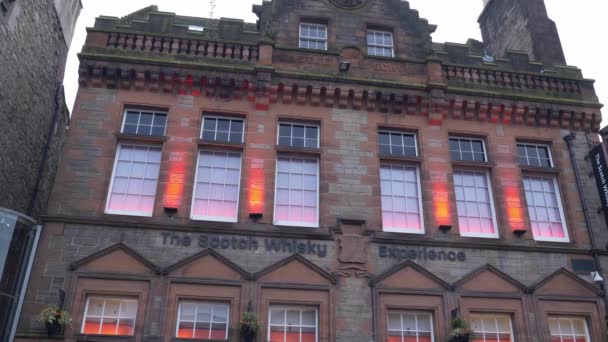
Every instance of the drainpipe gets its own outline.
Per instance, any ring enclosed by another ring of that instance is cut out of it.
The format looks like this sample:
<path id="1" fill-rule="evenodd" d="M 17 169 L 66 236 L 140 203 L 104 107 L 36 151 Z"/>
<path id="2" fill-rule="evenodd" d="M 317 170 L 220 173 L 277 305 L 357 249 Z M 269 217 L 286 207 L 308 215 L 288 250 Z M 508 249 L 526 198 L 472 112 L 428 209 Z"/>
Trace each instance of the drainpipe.
<path id="1" fill-rule="evenodd" d="M 59 96 L 62 89 L 62 82 L 56 82 L 56 85 L 54 101 L 54 110 L 52 120 L 49 126 L 47 138 L 43 151 L 42 158 L 38 167 L 36 182 L 32 194 L 30 198 L 30 202 L 26 212 L 27 216 L 31 217 L 34 210 L 35 205 L 40 189 L 40 185 L 48 157 L 48 155 L 53 136 L 53 132 L 57 119 L 59 112 Z"/>
<path id="2" fill-rule="evenodd" d="M 573 150 L 572 141 L 576 138 L 576 134 L 573 131 L 568 135 L 563 138 L 567 144 L 571 160 L 573 165 L 579 196 L 581 203 L 587 229 L 591 244 L 591 250 L 596 266 L 596 270 L 600 275 L 604 276 L 600 262 L 596 240 L 591 227 L 591 221 L 588 208 L 585 200 L 583 194 L 582 184 L 577 161 Z M 608 316 L 608 297 L 603 282 L 600 285 L 605 306 Z"/>

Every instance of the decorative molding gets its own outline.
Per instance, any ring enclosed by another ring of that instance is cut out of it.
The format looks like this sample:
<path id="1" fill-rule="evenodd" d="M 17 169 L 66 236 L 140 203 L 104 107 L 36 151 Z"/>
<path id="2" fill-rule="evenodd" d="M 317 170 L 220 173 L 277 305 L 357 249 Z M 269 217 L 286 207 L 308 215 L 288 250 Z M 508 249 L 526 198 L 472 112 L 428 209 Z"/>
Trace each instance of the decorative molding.
<path id="1" fill-rule="evenodd" d="M 523 293 L 530 293 L 529 289 L 525 285 L 498 269 L 492 265 L 487 264 L 469 273 L 454 283 L 453 282 L 453 286 L 457 289 L 461 288 L 466 282 L 485 272 L 490 272 L 498 276 L 504 280 L 511 284 L 517 288 Z"/>
<path id="2" fill-rule="evenodd" d="M 114 251 L 121 250 L 133 257 L 154 272 L 154 274 L 159 274 L 161 270 L 157 266 L 135 251 L 122 243 L 118 243 L 116 244 L 94 253 L 84 258 L 74 262 L 70 264 L 70 270 L 75 271 L 80 267 L 94 260 L 102 257 Z"/>
<path id="3" fill-rule="evenodd" d="M 211 256 L 215 258 L 224 264 L 238 273 L 246 280 L 252 279 L 252 274 L 246 271 L 236 264 L 219 253 L 212 249 L 206 249 L 202 251 L 181 260 L 176 263 L 165 268 L 159 273 L 163 275 L 168 275 L 170 272 L 206 256 Z"/>
<path id="4" fill-rule="evenodd" d="M 299 254 L 294 254 L 276 263 L 271 265 L 260 271 L 252 275 L 252 280 L 257 280 L 261 277 L 279 268 L 288 264 L 293 261 L 299 261 L 312 270 L 328 280 L 333 284 L 337 284 L 337 278 L 333 275 L 310 261 L 301 255 Z"/>

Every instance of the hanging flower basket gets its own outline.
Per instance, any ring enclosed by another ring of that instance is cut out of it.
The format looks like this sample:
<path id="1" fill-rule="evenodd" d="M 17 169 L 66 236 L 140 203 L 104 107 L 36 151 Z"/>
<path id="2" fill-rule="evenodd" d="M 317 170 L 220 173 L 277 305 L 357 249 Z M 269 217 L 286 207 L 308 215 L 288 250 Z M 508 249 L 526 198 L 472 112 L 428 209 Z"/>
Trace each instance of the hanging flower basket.
<path id="1" fill-rule="evenodd" d="M 474 340 L 475 333 L 472 330 L 468 328 L 467 324 L 463 319 L 458 318 L 452 321 L 452 329 L 449 335 L 449 342 L 470 342 Z"/>
<path id="2" fill-rule="evenodd" d="M 39 321 L 45 325 L 47 332 L 49 337 L 60 335 L 64 327 L 71 325 L 72 320 L 71 315 L 67 311 L 60 309 L 56 306 L 47 306 L 39 315 Z"/>
<path id="3" fill-rule="evenodd" d="M 254 342 L 256 334 L 259 328 L 259 324 L 256 314 L 248 311 L 243 313 L 240 323 L 240 334 L 242 338 L 245 342 Z"/>

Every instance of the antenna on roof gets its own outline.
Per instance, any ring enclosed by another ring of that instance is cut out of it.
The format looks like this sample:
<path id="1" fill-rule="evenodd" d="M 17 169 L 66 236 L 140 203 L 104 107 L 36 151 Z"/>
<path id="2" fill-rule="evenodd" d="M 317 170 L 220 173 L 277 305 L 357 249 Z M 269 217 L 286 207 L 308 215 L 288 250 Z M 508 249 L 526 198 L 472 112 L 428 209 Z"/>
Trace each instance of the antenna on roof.
<path id="1" fill-rule="evenodd" d="M 212 0 L 208 1 L 210 2 L 210 11 L 209 18 L 212 19 L 213 17 L 216 5 L 216 0 Z"/>

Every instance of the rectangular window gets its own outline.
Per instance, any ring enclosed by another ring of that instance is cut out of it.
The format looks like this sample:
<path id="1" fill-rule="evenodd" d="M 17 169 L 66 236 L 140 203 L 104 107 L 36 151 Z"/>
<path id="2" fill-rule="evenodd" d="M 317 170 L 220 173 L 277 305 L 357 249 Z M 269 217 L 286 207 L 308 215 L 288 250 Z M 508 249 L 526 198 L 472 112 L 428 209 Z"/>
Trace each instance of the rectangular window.
<path id="1" fill-rule="evenodd" d="M 382 221 L 384 231 L 424 234 L 424 229 L 422 211 L 422 205 L 419 174 L 417 167 L 397 165 L 393 164 L 382 164 L 380 169 L 381 189 Z"/>
<path id="2" fill-rule="evenodd" d="M 148 110 L 127 109 L 125 113 L 123 122 L 122 133 L 149 136 L 165 136 L 167 123 L 167 113 L 163 112 Z"/>
<path id="3" fill-rule="evenodd" d="M 481 315 L 471 315 L 471 327 L 475 334 L 474 342 L 485 342 L 489 341 L 496 342 L 514 342 L 514 336 L 510 316 L 506 315 L 500 315 L 485 314 Z"/>
<path id="4" fill-rule="evenodd" d="M 381 155 L 388 155 L 410 157 L 414 157 L 418 156 L 417 149 L 417 144 L 415 135 L 410 133 L 406 133 L 383 131 L 379 131 L 379 150 Z"/>
<path id="5" fill-rule="evenodd" d="M 121 144 L 118 148 L 105 212 L 109 214 L 119 214 L 139 216 L 152 216 L 153 212 L 160 166 L 161 156 L 161 148 L 154 146 L 131 145 Z"/>
<path id="6" fill-rule="evenodd" d="M 375 56 L 394 57 L 394 53 L 393 36 L 392 32 L 388 31 L 372 30 L 368 30 L 367 35 L 368 55 Z"/>
<path id="7" fill-rule="evenodd" d="M 388 342 L 433 342 L 434 338 L 432 316 L 430 313 L 416 312 L 404 312 L 392 311 L 388 313 Z"/>
<path id="8" fill-rule="evenodd" d="M 85 313 L 81 329 L 81 333 L 85 334 L 106 335 L 133 336 L 134 334 L 138 302 L 134 299 L 115 298 L 103 297 L 89 297 L 86 304 Z"/>
<path id="9" fill-rule="evenodd" d="M 290 123 L 279 123 L 278 146 L 285 147 L 319 149 L 319 125 Z"/>
<path id="10" fill-rule="evenodd" d="M 455 170 L 453 175 L 460 232 L 462 236 L 496 238 L 498 237 L 498 233 L 495 223 L 496 222 L 491 188 L 489 180 L 489 176 L 487 172 L 478 172 Z"/>
<path id="11" fill-rule="evenodd" d="M 220 340 L 228 340 L 229 312 L 230 308 L 228 303 L 196 302 L 180 302 L 179 307 L 176 331 L 176 337 L 180 338 L 189 339 Z"/>
<path id="12" fill-rule="evenodd" d="M 214 221 L 237 222 L 239 196 L 241 173 L 241 153 L 225 152 L 201 151 L 199 153 L 197 173 L 195 179 L 195 187 L 193 195 L 193 203 L 191 215 L 191 219 Z"/>
<path id="13" fill-rule="evenodd" d="M 552 168 L 553 166 L 550 150 L 548 145 L 530 144 L 518 143 L 517 146 L 518 150 L 518 154 L 520 165 L 524 166 L 539 167 L 548 168 Z"/>
<path id="14" fill-rule="evenodd" d="M 319 182 L 318 173 L 318 160 L 284 156 L 286 157 L 278 157 L 277 162 L 276 180 L 275 193 L 274 224 L 281 225 L 312 227 L 318 227 L 318 202 L 319 194 L 318 186 Z"/>
<path id="15" fill-rule="evenodd" d="M 299 39 L 299 47 L 301 48 L 323 50 L 327 50 L 327 25 L 323 24 L 306 22 L 301 22 L 299 28 L 300 32 Z"/>
<path id="16" fill-rule="evenodd" d="M 583 318 L 559 317 L 549 317 L 549 325 L 551 337 L 551 342 L 590 342 L 589 331 L 586 320 Z"/>
<path id="17" fill-rule="evenodd" d="M 470 138 L 452 137 L 454 138 L 449 138 L 450 152 L 452 160 L 456 161 L 479 162 L 487 162 L 487 158 L 484 144 L 483 140 Z"/>
<path id="18" fill-rule="evenodd" d="M 207 141 L 227 143 L 240 144 L 244 142 L 244 120 L 241 119 L 222 117 L 204 116 L 203 119 L 203 125 L 201 133 L 201 139 Z"/>
<path id="19" fill-rule="evenodd" d="M 303 342 L 318 342 L 318 311 L 316 308 L 306 307 L 284 306 L 271 306 L 269 312 L 268 336 L 270 342 L 290 342 L 294 341 Z"/>
<path id="20" fill-rule="evenodd" d="M 523 179 L 527 205 L 534 239 L 541 241 L 547 241 L 568 242 L 569 240 L 562 207 L 556 178 L 552 176 L 540 176 L 524 175 Z"/>

